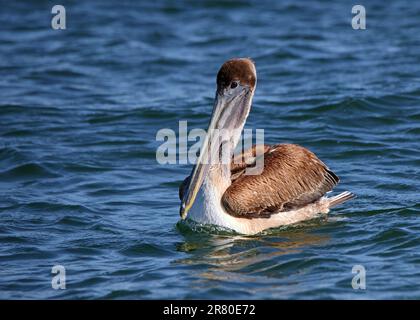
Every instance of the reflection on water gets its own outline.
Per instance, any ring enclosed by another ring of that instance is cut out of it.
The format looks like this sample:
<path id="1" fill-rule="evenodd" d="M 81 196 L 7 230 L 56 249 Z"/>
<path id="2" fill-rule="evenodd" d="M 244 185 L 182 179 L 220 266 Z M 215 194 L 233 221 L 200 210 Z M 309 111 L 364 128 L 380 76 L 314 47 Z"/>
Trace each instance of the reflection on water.
<path id="1" fill-rule="evenodd" d="M 205 264 L 209 265 L 208 270 L 201 275 L 208 279 L 218 279 L 221 271 L 226 272 L 269 275 L 269 272 L 265 274 L 265 270 L 270 270 L 273 266 L 273 261 L 279 261 L 274 258 L 287 254 L 298 254 L 307 247 L 311 247 L 328 242 L 330 237 L 326 235 L 313 233 L 313 227 L 320 224 L 320 221 L 312 221 L 286 228 L 269 230 L 262 234 L 251 236 L 245 236 L 241 235 L 187 232 L 180 227 L 184 235 L 185 241 L 177 245 L 177 250 L 190 254 L 187 258 L 176 260 L 176 263 L 189 265 L 200 264 Z M 227 275 L 223 274 L 223 280 Z M 270 261 L 268 265 L 264 263 Z"/>
<path id="2" fill-rule="evenodd" d="M 316 247 L 323 244 L 328 244 L 331 236 L 322 234 L 314 233 L 325 222 L 321 220 L 315 220 L 292 226 L 269 230 L 262 234 L 251 236 L 245 236 L 234 234 L 204 233 L 198 233 L 178 224 L 178 228 L 181 232 L 185 241 L 177 245 L 177 250 L 186 253 L 187 257 L 182 259 L 178 259 L 173 263 L 190 268 L 194 279 L 190 284 L 192 292 L 204 292 L 217 295 L 222 299 L 229 299 L 233 296 L 245 299 L 257 297 L 262 294 L 274 298 L 286 298 L 297 292 L 301 291 L 305 284 L 300 275 L 308 271 L 312 264 L 318 263 L 312 259 L 305 261 L 306 258 L 302 255 L 307 249 Z M 224 283 L 229 290 L 220 291 L 219 283 Z M 286 283 L 275 281 L 279 279 L 286 280 Z M 196 298 L 193 293 L 188 298 Z M 193 270 L 195 265 L 198 271 Z M 246 291 L 242 288 L 246 285 Z"/>

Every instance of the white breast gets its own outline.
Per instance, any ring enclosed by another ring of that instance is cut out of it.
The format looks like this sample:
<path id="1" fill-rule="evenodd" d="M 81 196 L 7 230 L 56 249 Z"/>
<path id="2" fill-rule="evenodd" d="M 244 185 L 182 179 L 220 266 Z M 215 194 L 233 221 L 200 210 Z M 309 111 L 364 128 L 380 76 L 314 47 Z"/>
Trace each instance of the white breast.
<path id="1" fill-rule="evenodd" d="M 320 216 L 320 213 L 328 213 L 328 198 L 323 198 L 302 208 L 295 210 L 273 214 L 268 218 L 256 218 L 250 219 L 233 217 L 225 211 L 221 204 L 221 199 L 222 195 L 220 190 L 214 187 L 214 185 L 207 180 L 203 184 L 198 194 L 195 202 L 189 213 L 189 218 L 198 223 L 220 226 L 225 228 L 230 229 L 242 234 L 246 234 L 250 235 L 258 233 L 266 229 L 278 227 L 316 218 Z"/>

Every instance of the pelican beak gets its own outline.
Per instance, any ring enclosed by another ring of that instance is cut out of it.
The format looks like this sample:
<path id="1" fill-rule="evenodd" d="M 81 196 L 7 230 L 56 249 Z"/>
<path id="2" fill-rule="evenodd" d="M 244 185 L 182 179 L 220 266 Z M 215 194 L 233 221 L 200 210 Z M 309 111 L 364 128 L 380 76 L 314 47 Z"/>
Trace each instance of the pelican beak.
<path id="1" fill-rule="evenodd" d="M 243 85 L 239 84 L 234 90 L 230 88 L 222 88 L 217 90 L 211 119 L 199 156 L 192 172 L 190 182 L 182 200 L 180 211 L 180 215 L 182 219 L 186 219 L 187 215 L 193 204 L 206 176 L 211 166 L 220 163 L 220 153 L 221 145 L 230 138 L 231 139 L 234 134 L 233 130 L 237 130 L 241 131 L 249 113 L 251 105 L 253 93 L 253 88 L 247 85 Z"/>

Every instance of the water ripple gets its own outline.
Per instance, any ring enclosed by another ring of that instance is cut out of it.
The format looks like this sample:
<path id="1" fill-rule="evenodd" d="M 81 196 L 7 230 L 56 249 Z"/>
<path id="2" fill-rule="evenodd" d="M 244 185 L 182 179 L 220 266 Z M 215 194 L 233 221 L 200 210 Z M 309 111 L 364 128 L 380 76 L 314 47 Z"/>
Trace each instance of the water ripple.
<path id="1" fill-rule="evenodd" d="M 0 298 L 96 299 L 316 299 L 418 299 L 420 249 L 419 204 L 420 65 L 418 21 L 419 3 L 411 1 L 377 2 L 369 4 L 367 31 L 354 31 L 350 24 L 350 6 L 344 2 L 246 1 L 194 1 L 187 4 L 183 1 L 123 2 L 116 4 L 94 0 L 68 5 L 68 26 L 65 32 L 51 30 L 40 1 L 9 1 L 2 4 L 0 43 L 0 243 Z M 178 130 L 178 120 L 188 120 L 188 128 L 207 128 L 213 104 L 216 72 L 223 61 L 235 56 L 249 56 L 255 61 L 258 72 L 258 86 L 246 128 L 264 128 L 266 143 L 298 143 L 314 151 L 341 179 L 336 192 L 350 190 L 358 195 L 355 200 L 333 210 L 327 218 L 266 231 L 254 236 L 243 236 L 221 228 L 179 221 L 178 185 L 192 169 L 189 165 L 161 165 L 156 162 L 156 133 L 163 128 Z M 67 290 L 51 290 L 51 267 L 57 264 L 66 266 Z M 351 288 L 352 266 L 362 264 L 367 271 L 367 289 L 362 292 Z"/>

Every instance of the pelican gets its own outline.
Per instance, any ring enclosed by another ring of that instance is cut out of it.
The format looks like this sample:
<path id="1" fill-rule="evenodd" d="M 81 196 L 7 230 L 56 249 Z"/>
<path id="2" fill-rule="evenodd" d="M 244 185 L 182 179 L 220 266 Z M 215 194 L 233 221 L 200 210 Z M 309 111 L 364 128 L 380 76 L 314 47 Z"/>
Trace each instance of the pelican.
<path id="1" fill-rule="evenodd" d="M 240 134 L 250 111 L 257 80 L 255 64 L 248 58 L 236 58 L 226 61 L 217 73 L 217 87 L 211 120 L 199 155 L 190 175 L 184 180 L 179 189 L 181 204 L 180 210 L 181 220 L 189 219 L 202 224 L 216 225 L 246 235 L 257 234 L 264 230 L 316 218 L 328 213 L 330 209 L 354 197 L 352 193 L 346 191 L 332 197 L 326 196 L 340 180 L 314 153 L 303 147 L 295 144 L 255 145 L 238 155 L 234 155 L 233 151 L 240 140 Z M 228 145 L 229 157 L 232 161 L 216 163 L 205 161 L 210 155 L 219 153 L 224 145 Z M 246 175 L 245 169 L 255 164 L 258 155 L 263 155 L 263 171 L 258 175 Z M 225 131 L 228 137 L 212 141 L 211 131 L 216 129 Z"/>

